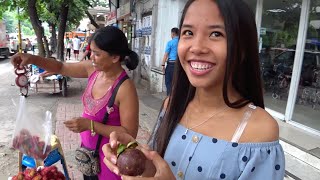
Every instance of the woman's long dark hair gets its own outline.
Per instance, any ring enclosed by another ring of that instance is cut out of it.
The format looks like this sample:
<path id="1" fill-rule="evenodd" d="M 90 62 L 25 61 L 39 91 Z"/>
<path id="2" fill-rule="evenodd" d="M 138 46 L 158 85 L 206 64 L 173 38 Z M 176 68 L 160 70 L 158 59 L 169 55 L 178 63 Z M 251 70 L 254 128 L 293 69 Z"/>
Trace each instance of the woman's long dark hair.
<path id="1" fill-rule="evenodd" d="M 226 104 L 232 108 L 240 108 L 251 102 L 257 106 L 264 108 L 262 88 L 259 63 L 258 48 L 257 31 L 255 23 L 254 15 L 248 5 L 241 0 L 215 0 L 220 11 L 224 19 L 225 28 L 227 36 L 227 59 L 226 68 L 223 85 L 223 97 Z M 154 149 L 163 157 L 171 136 L 175 128 L 181 119 L 186 109 L 188 104 L 194 97 L 196 88 L 191 85 L 186 74 L 181 65 L 179 60 L 175 62 L 175 67 L 171 95 L 167 111 L 155 135 L 154 144 Z M 232 85 L 243 98 L 234 102 L 230 102 L 227 92 L 229 81 L 230 79 L 232 81 Z M 183 23 L 188 7 L 196 0 L 189 0 L 186 4 L 180 22 L 180 30 Z"/>

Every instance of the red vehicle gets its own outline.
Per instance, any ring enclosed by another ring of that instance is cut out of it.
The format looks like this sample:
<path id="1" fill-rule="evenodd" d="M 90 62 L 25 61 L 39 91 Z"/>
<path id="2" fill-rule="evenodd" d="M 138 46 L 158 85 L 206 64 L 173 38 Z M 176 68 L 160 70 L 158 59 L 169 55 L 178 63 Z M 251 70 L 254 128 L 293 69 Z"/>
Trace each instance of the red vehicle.
<path id="1" fill-rule="evenodd" d="M 6 27 L 5 23 L 1 20 L 0 21 L 0 55 L 1 57 L 6 59 L 6 57 L 7 59 L 10 53 L 9 46 L 9 35 L 7 34 Z"/>

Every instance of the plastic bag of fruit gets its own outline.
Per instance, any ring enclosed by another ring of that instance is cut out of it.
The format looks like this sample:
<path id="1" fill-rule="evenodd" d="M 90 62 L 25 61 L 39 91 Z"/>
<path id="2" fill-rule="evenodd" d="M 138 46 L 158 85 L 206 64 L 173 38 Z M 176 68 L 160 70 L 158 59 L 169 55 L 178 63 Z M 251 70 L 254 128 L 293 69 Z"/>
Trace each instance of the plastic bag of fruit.
<path id="1" fill-rule="evenodd" d="M 12 147 L 18 150 L 22 153 L 34 158 L 38 160 L 44 160 L 47 156 L 51 150 L 51 146 L 50 142 L 52 133 L 52 114 L 50 111 L 46 111 L 45 116 L 46 117 L 42 117 L 33 113 L 31 113 L 27 106 L 26 101 L 24 96 L 21 96 L 15 126 L 15 128 L 12 140 Z"/>

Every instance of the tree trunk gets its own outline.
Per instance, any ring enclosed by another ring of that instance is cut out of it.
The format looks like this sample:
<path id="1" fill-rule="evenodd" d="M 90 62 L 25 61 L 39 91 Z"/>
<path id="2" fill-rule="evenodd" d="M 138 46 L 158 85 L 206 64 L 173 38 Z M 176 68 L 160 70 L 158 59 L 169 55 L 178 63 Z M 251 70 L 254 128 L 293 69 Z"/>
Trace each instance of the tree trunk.
<path id="1" fill-rule="evenodd" d="M 96 23 L 96 22 L 93 17 L 89 12 L 87 9 L 85 12 L 89 19 L 90 19 L 90 23 L 98 29 L 101 27 Z"/>
<path id="2" fill-rule="evenodd" d="M 64 61 L 64 35 L 65 33 L 67 20 L 69 8 L 68 0 L 64 0 L 64 1 L 61 6 L 60 23 L 58 29 L 58 44 L 57 49 L 58 47 L 57 55 L 57 59 L 61 59 L 59 60 Z"/>
<path id="3" fill-rule="evenodd" d="M 46 55 L 46 57 L 50 57 L 51 55 L 49 48 L 49 46 L 48 41 L 46 36 L 44 36 L 43 39 L 45 49 Z"/>
<path id="4" fill-rule="evenodd" d="M 51 26 L 51 36 L 50 40 L 49 45 L 51 45 L 51 52 L 54 53 L 56 52 L 57 40 L 56 28 L 56 24 L 49 22 L 48 23 L 50 28 Z"/>
<path id="5" fill-rule="evenodd" d="M 43 42 L 42 38 L 44 34 L 43 29 L 43 28 L 39 19 L 39 18 L 36 7 L 36 0 L 28 0 L 27 6 L 28 12 L 32 26 L 34 30 L 37 37 L 37 41 L 39 53 L 39 57 L 40 56 L 44 57 L 45 55 L 44 45 Z"/>

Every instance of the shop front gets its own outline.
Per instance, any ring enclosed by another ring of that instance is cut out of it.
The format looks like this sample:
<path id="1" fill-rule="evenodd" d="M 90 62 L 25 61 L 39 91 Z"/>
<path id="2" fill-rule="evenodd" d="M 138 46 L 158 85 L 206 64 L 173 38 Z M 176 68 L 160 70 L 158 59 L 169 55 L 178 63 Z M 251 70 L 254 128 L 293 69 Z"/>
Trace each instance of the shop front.
<path id="1" fill-rule="evenodd" d="M 110 26 L 117 26 L 117 12 L 115 9 L 111 11 L 110 12 L 107 17 L 107 24 L 105 25 Z"/>
<path id="2" fill-rule="evenodd" d="M 313 133 L 320 135 L 320 38 L 320 0 L 292 0 L 288 1 L 268 0 L 245 0 L 250 6 L 255 14 L 259 38 L 259 46 L 261 74 L 264 85 L 264 91 L 265 105 L 267 109 L 273 116 Z"/>
<path id="3" fill-rule="evenodd" d="M 128 40 L 128 42 L 131 48 L 131 46 L 132 28 L 130 16 L 131 14 L 131 4 L 129 0 L 122 5 L 120 3 L 120 7 L 117 10 L 116 15 L 118 23 L 118 27 L 123 31 L 126 36 Z"/>

